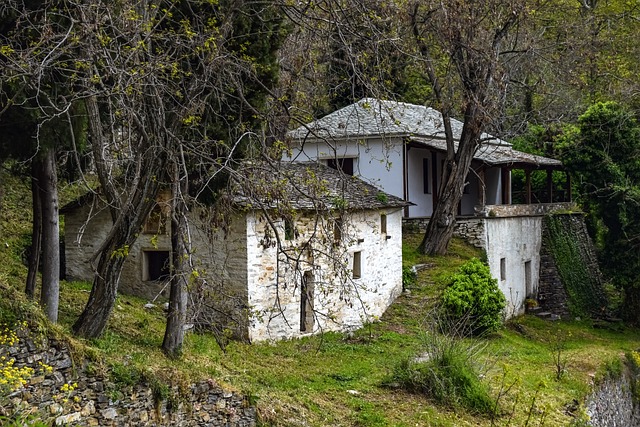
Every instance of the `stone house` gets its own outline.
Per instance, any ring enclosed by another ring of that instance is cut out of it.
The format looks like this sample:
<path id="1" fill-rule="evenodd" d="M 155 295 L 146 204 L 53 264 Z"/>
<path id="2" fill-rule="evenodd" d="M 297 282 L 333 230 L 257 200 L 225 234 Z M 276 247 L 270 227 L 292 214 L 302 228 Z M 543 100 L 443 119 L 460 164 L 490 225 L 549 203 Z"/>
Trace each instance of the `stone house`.
<path id="1" fill-rule="evenodd" d="M 409 204 L 358 179 L 317 163 L 282 162 L 274 167 L 247 163 L 242 172 L 234 175 L 232 190 L 214 206 L 193 208 L 189 216 L 192 274 L 190 303 L 196 322 L 206 323 L 220 331 L 251 341 L 291 338 L 325 331 L 354 329 L 381 316 L 402 290 L 402 211 Z M 170 194 L 163 193 L 135 244 L 129 249 L 120 280 L 119 291 L 152 299 L 167 292 L 168 262 L 171 250 L 168 229 L 170 222 L 163 220 L 168 213 Z M 87 198 L 61 209 L 65 219 L 66 275 L 71 279 L 91 280 L 93 276 L 90 258 L 111 226 L 109 214 L 96 199 Z M 230 210 L 220 211 L 222 202 L 229 202 Z"/>
<path id="2" fill-rule="evenodd" d="M 284 159 L 296 161 L 314 160 L 361 178 L 384 191 L 411 202 L 403 211 L 404 222 L 422 230 L 426 227 L 438 198 L 438 189 L 446 155 L 446 144 L 441 112 L 424 106 L 366 98 L 291 131 L 289 149 Z M 560 161 L 515 150 L 510 143 L 488 134 L 483 134 L 481 146 L 475 154 L 467 180 L 456 220 L 458 234 L 466 238 L 473 244 L 486 250 L 489 266 L 509 302 L 508 315 L 524 312 L 524 299 L 537 297 L 538 289 L 543 214 L 558 208 L 567 209 L 568 205 L 557 201 L 570 200 L 570 191 L 555 195 L 551 177 L 553 171 L 563 169 Z M 544 203 L 537 203 L 531 188 L 531 174 L 535 170 L 547 171 L 547 185 Z M 520 196 L 524 204 L 512 205 L 512 173 L 514 169 L 523 170 L 525 178 L 524 190 Z M 451 124 L 454 138 L 460 138 L 463 122 L 452 119 Z M 571 184 L 567 175 L 567 190 Z"/>

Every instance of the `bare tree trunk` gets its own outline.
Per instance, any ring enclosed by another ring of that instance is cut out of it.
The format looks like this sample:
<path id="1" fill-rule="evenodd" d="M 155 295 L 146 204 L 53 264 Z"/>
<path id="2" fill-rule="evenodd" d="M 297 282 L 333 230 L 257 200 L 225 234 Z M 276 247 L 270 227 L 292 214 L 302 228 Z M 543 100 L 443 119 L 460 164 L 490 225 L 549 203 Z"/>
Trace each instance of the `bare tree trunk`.
<path id="1" fill-rule="evenodd" d="M 42 211 L 41 196 L 39 180 L 41 164 L 37 157 L 33 157 L 31 164 L 31 182 L 32 204 L 32 213 L 33 217 L 32 228 L 32 238 L 31 251 L 28 262 L 28 273 L 26 281 L 25 294 L 32 299 L 35 297 L 35 292 L 40 260 L 40 254 L 42 246 Z"/>
<path id="2" fill-rule="evenodd" d="M 130 246 L 134 243 L 141 228 L 155 202 L 158 190 L 158 182 L 150 178 L 161 174 L 156 165 L 163 167 L 165 162 L 161 159 L 165 156 L 159 156 L 154 166 L 149 165 L 144 169 L 149 175 L 145 175 L 140 179 L 148 185 L 137 191 L 131 202 L 126 204 L 107 238 L 99 250 L 99 259 L 90 296 L 85 308 L 73 326 L 73 331 L 75 335 L 86 338 L 95 338 L 101 335 L 105 328 L 116 298 L 120 275 Z"/>
<path id="3" fill-rule="evenodd" d="M 167 356 L 176 358 L 180 356 L 184 339 L 184 328 L 186 321 L 188 298 L 187 282 L 189 275 L 186 269 L 186 258 L 188 254 L 186 242 L 186 203 L 184 198 L 187 191 L 185 178 L 181 183 L 177 172 L 173 184 L 173 195 L 171 229 L 172 260 L 170 298 L 169 303 L 169 310 L 162 348 Z"/>
<path id="4" fill-rule="evenodd" d="M 108 251 L 104 251 L 100 258 L 94 278 L 92 289 L 88 302 L 80 316 L 73 326 L 73 331 L 75 335 L 87 338 L 93 338 L 98 337 L 103 333 L 117 296 L 117 286 L 120 274 L 125 258 L 121 256 L 106 256 Z M 117 238 L 112 240 L 112 247 L 115 248 Z M 109 253 L 114 253 L 115 250 Z"/>
<path id="5" fill-rule="evenodd" d="M 57 322 L 59 297 L 60 258 L 59 243 L 59 221 L 55 148 L 46 148 L 42 162 L 40 185 L 42 210 L 42 248 L 43 252 L 42 263 L 42 285 L 40 302 L 48 319 L 53 322 Z"/>
<path id="6" fill-rule="evenodd" d="M 451 150 L 445 163 L 445 171 L 440 185 L 438 201 L 433 212 L 424 237 L 419 247 L 420 252 L 432 255 L 442 255 L 446 253 L 450 241 L 453 235 L 455 224 L 455 218 L 458 206 L 463 196 L 465 180 L 470 169 L 474 154 L 480 143 L 481 118 L 478 113 L 478 109 L 469 104 L 465 116 L 465 121 L 458 147 L 455 153 Z"/>
<path id="7" fill-rule="evenodd" d="M 86 306 L 72 328 L 75 335 L 86 338 L 95 338 L 101 335 L 105 328 L 116 298 L 120 275 L 130 246 L 134 243 L 156 200 L 160 182 L 158 178 L 162 176 L 168 160 L 160 141 L 145 138 L 136 149 L 142 154 L 136 160 L 134 177 L 130 195 L 123 201 L 115 188 L 114 179 L 106 169 L 106 161 L 99 145 L 107 138 L 102 131 L 102 123 L 98 103 L 94 97 L 86 100 L 90 131 L 94 139 L 93 143 L 94 157 L 99 178 L 107 199 L 114 224 L 109 234 L 97 252 L 98 262 L 90 296 Z"/>

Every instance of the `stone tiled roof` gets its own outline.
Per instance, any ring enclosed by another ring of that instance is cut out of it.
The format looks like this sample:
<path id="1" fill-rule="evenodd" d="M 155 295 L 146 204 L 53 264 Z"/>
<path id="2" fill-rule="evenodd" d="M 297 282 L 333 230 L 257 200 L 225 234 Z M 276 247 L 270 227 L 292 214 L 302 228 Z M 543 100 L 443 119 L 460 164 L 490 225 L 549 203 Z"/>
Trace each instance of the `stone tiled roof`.
<path id="1" fill-rule="evenodd" d="M 555 169 L 561 169 L 562 165 L 561 161 L 554 159 L 532 154 L 521 152 L 514 149 L 509 145 L 487 144 L 483 144 L 474 155 L 474 159 L 490 166 L 510 166 L 526 168 Z M 439 151 L 446 152 L 446 142 L 441 140 L 434 140 L 426 138 L 412 137 L 409 142 L 434 149 Z"/>
<path id="2" fill-rule="evenodd" d="M 403 207 L 410 205 L 411 203 L 384 192 L 358 178 L 348 175 L 322 164 L 314 162 L 292 162 L 283 161 L 272 163 L 245 163 L 236 178 L 233 201 L 237 204 L 249 208 L 273 208 L 287 206 L 294 209 L 313 210 L 324 210 L 340 208 L 351 210 Z"/>
<path id="3" fill-rule="evenodd" d="M 401 137 L 414 143 L 441 151 L 446 151 L 444 128 L 441 113 L 433 108 L 400 102 L 364 98 L 357 102 L 289 132 L 289 136 L 294 140 L 312 140 L 365 138 L 374 137 Z M 510 143 L 488 134 L 481 134 L 482 146 L 475 154 L 474 159 L 491 166 L 509 165 L 516 167 L 558 169 L 562 168 L 562 163 L 557 160 L 514 150 Z M 451 118 L 452 131 L 455 139 L 459 139 L 462 131 L 463 122 Z"/>
<path id="4" fill-rule="evenodd" d="M 299 127 L 289 132 L 289 136 L 295 140 L 360 138 L 386 136 L 415 136 L 441 139 L 445 138 L 443 122 L 441 113 L 433 108 L 417 105 L 393 101 L 365 98 L 357 102 L 336 111 L 308 124 Z M 462 131 L 463 123 L 452 118 L 451 123 L 452 131 L 455 139 L 459 139 Z M 510 144 L 488 134 L 482 134 L 481 138 L 488 143 Z"/>

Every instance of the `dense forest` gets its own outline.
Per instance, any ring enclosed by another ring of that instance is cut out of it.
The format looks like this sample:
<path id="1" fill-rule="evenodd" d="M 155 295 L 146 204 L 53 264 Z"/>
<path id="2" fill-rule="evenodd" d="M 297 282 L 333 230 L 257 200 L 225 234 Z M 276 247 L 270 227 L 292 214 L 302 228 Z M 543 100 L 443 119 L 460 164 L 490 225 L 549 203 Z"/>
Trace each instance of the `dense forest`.
<path id="1" fill-rule="evenodd" d="M 42 271 L 40 302 L 51 322 L 57 320 L 59 293 L 59 183 L 72 182 L 97 195 L 108 207 L 113 225 L 95 257 L 95 274 L 89 299 L 72 330 L 78 337 L 95 338 L 103 333 L 115 304 L 121 267 L 161 188 L 171 188 L 171 293 L 163 350 L 169 355 L 179 355 L 184 336 L 187 283 L 190 274 L 187 209 L 216 200 L 232 179 L 242 180 L 241 161 L 259 159 L 276 164 L 287 146 L 287 131 L 366 96 L 432 106 L 442 113 L 448 150 L 438 205 L 419 249 L 427 254 L 445 253 L 453 231 L 452 222 L 439 220 L 455 215 L 471 160 L 484 131 L 513 142 L 520 149 L 560 158 L 573 175 L 575 190 L 601 254 L 602 268 L 609 281 L 624 293 L 623 315 L 631 322 L 640 321 L 640 123 L 640 47 L 634 38 L 640 31 L 640 4 L 621 0 L 368 1 L 347 1 L 121 0 L 113 2 L 78 2 L 63 0 L 7 0 L 0 8 L 0 156 L 4 169 L 32 180 L 33 234 L 25 292 L 34 299 L 37 271 Z M 454 118 L 465 122 L 460 139 L 455 142 L 449 121 Z"/>

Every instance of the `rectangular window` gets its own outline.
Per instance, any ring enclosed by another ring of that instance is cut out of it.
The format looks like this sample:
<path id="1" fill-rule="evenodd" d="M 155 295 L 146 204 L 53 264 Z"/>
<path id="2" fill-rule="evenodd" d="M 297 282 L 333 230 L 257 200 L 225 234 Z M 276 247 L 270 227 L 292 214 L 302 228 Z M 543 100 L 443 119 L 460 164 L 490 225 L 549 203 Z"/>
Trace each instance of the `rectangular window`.
<path id="1" fill-rule="evenodd" d="M 327 165 L 332 168 L 341 171 L 347 175 L 353 176 L 354 172 L 354 158 L 336 158 L 327 160 Z"/>
<path id="2" fill-rule="evenodd" d="M 361 253 L 359 250 L 358 252 L 354 252 L 353 257 L 353 266 L 352 271 L 353 275 L 351 276 L 355 279 L 360 279 L 362 274 L 361 265 Z"/>
<path id="3" fill-rule="evenodd" d="M 312 332 L 314 323 L 313 305 L 314 287 L 313 271 L 306 271 L 303 275 L 301 285 L 300 314 L 300 332 Z"/>
<path id="4" fill-rule="evenodd" d="M 428 158 L 423 158 L 423 190 L 424 194 L 430 194 L 431 192 L 429 182 L 430 177 L 429 174 L 429 165 L 430 159 Z"/>
<path id="5" fill-rule="evenodd" d="M 169 251 L 143 251 L 143 281 L 161 281 L 169 278 L 170 268 L 170 255 Z"/>
<path id="6" fill-rule="evenodd" d="M 342 219 L 340 218 L 335 218 L 334 223 L 333 231 L 334 237 L 334 241 L 335 243 L 339 243 L 342 239 Z"/>
<path id="7" fill-rule="evenodd" d="M 381 214 L 380 217 L 380 230 L 382 234 L 386 234 L 387 232 L 387 215 L 385 214 Z"/>
<path id="8" fill-rule="evenodd" d="M 284 234 L 285 240 L 291 240 L 295 239 L 295 230 L 294 221 L 291 219 L 285 218 L 284 223 Z"/>
<path id="9" fill-rule="evenodd" d="M 506 258 L 501 258 L 500 261 L 500 280 L 506 280 Z"/>

